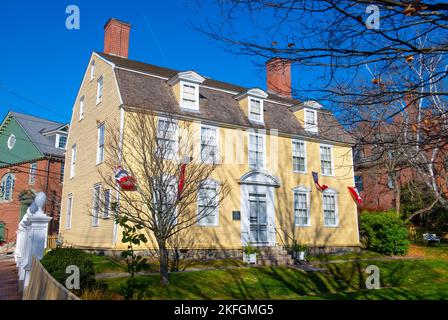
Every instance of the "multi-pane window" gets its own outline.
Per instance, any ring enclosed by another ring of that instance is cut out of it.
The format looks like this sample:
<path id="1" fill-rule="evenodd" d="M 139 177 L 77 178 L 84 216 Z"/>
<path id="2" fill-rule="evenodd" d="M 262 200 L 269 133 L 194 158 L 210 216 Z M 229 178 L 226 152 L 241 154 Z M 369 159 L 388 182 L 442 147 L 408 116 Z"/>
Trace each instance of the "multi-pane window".
<path id="1" fill-rule="evenodd" d="M 37 163 L 31 163 L 30 166 L 29 183 L 30 184 L 34 184 L 36 179 L 37 171 Z"/>
<path id="2" fill-rule="evenodd" d="M 154 195 L 154 207 L 156 211 L 156 223 L 166 226 L 167 225 L 171 225 L 176 223 L 177 219 L 176 200 L 177 202 L 177 181 L 175 177 L 168 175 L 162 175 L 161 177 L 157 177 L 155 182 Z"/>
<path id="3" fill-rule="evenodd" d="M 67 141 L 67 136 L 63 135 L 59 135 L 58 144 L 57 148 L 58 147 L 60 149 L 65 149 Z"/>
<path id="4" fill-rule="evenodd" d="M 337 222 L 336 201 L 336 195 L 334 194 L 325 194 L 324 192 L 323 197 L 323 204 L 324 218 L 324 222 L 325 226 L 336 226 L 338 222 Z"/>
<path id="5" fill-rule="evenodd" d="M 103 93 L 103 77 L 101 77 L 98 79 L 97 86 L 97 100 L 96 102 L 97 104 L 101 102 L 102 101 Z"/>
<path id="6" fill-rule="evenodd" d="M 12 195 L 14 187 L 14 176 L 11 174 L 7 174 L 5 175 L 4 175 L 1 181 L 0 188 L 0 201 L 11 201 L 12 199 Z"/>
<path id="7" fill-rule="evenodd" d="M 95 76 L 95 61 L 93 60 L 91 61 L 90 72 L 90 80 L 93 80 Z"/>
<path id="8" fill-rule="evenodd" d="M 295 224 L 298 225 L 302 226 L 306 226 L 310 225 L 310 221 L 309 200 L 309 193 L 307 192 L 299 191 L 295 191 L 294 194 L 294 210 Z"/>
<path id="9" fill-rule="evenodd" d="M 197 102 L 198 94 L 197 95 L 198 86 L 196 85 L 183 83 L 182 86 L 182 107 L 184 108 L 197 110 L 198 108 L 198 100 Z"/>
<path id="10" fill-rule="evenodd" d="M 172 159 L 175 157 L 177 150 L 177 141 L 176 143 L 177 135 L 177 125 L 174 121 L 167 119 L 159 118 L 158 123 L 157 133 L 158 155 L 163 158 L 168 159 Z"/>
<path id="11" fill-rule="evenodd" d="M 108 218 L 109 217 L 110 209 L 110 190 L 105 190 L 104 193 L 104 209 L 103 216 L 104 218 Z"/>
<path id="12" fill-rule="evenodd" d="M 263 168 L 264 166 L 264 139 L 263 135 L 255 134 L 249 134 L 249 143 L 248 147 L 249 161 L 249 167 L 252 169 L 256 169 Z"/>
<path id="13" fill-rule="evenodd" d="M 322 174 L 325 175 L 332 175 L 333 173 L 332 158 L 332 150 L 331 146 L 320 145 L 320 149 L 321 169 Z"/>
<path id="14" fill-rule="evenodd" d="M 198 223 L 201 225 L 218 225 L 218 214 L 217 187 L 217 183 L 212 181 L 208 181 L 198 190 Z"/>
<path id="15" fill-rule="evenodd" d="M 85 100 L 84 96 L 82 97 L 81 98 L 79 104 L 79 120 L 82 120 L 84 116 L 84 100 Z"/>
<path id="16" fill-rule="evenodd" d="M 293 171 L 296 172 L 306 172 L 306 157 L 305 142 L 303 141 L 293 140 L 292 143 L 293 165 Z"/>
<path id="17" fill-rule="evenodd" d="M 315 132 L 317 132 L 317 113 L 315 110 L 305 109 L 305 130 Z"/>
<path id="18" fill-rule="evenodd" d="M 70 173 L 70 178 L 73 178 L 75 175 L 76 160 L 77 156 L 77 149 L 76 144 L 72 146 L 71 158 Z"/>
<path id="19" fill-rule="evenodd" d="M 64 178 L 65 162 L 63 162 L 61 163 L 60 172 L 60 182 L 62 183 L 64 179 Z"/>
<path id="20" fill-rule="evenodd" d="M 363 176 L 358 175 L 354 177 L 355 181 L 355 186 L 359 192 L 363 191 Z"/>
<path id="21" fill-rule="evenodd" d="M 218 155 L 217 132 L 217 127 L 203 126 L 201 128 L 201 160 L 206 163 L 216 163 Z"/>
<path id="22" fill-rule="evenodd" d="M 249 101 L 249 120 L 258 121 L 262 122 L 263 120 L 263 113 L 262 104 L 261 100 L 250 98 Z"/>
<path id="23" fill-rule="evenodd" d="M 93 195 L 92 215 L 92 225 L 94 226 L 98 226 L 99 222 L 99 216 L 101 208 L 101 202 L 100 198 L 101 192 L 101 185 L 96 185 L 94 186 Z"/>
<path id="24" fill-rule="evenodd" d="M 69 194 L 67 200 L 67 205 L 66 218 L 65 225 L 66 229 L 70 229 L 71 227 L 72 214 L 73 198 L 72 194 Z"/>
<path id="25" fill-rule="evenodd" d="M 98 134 L 97 153 L 97 164 L 103 162 L 104 160 L 104 150 L 105 132 L 105 128 L 104 124 L 101 124 L 98 128 Z"/>

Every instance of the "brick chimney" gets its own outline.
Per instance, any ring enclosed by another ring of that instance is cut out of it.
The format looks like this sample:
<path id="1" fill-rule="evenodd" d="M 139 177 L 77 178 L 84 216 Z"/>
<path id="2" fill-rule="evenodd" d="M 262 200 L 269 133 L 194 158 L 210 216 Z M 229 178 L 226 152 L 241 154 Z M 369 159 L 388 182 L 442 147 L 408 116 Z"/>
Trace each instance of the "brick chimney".
<path id="1" fill-rule="evenodd" d="M 129 40 L 130 31 L 131 25 L 129 24 L 113 18 L 112 18 L 107 21 L 104 27 L 105 32 L 104 43 L 104 53 L 119 56 L 124 58 L 128 58 Z"/>
<path id="2" fill-rule="evenodd" d="M 267 88 L 268 91 L 272 92 L 281 96 L 288 97 L 292 97 L 291 80 L 291 62 L 286 59 L 276 58 L 272 58 L 266 62 Z"/>

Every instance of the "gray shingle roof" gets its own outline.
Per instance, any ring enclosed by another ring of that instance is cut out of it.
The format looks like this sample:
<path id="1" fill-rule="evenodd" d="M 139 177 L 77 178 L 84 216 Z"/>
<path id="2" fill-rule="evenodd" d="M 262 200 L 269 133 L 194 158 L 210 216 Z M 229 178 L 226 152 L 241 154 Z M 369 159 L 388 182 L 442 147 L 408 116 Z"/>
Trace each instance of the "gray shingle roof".
<path id="1" fill-rule="evenodd" d="M 251 123 L 245 115 L 232 93 L 210 89 L 202 87 L 200 91 L 200 112 L 191 112 L 180 109 L 170 85 L 163 79 L 131 71 L 132 70 L 147 73 L 165 78 L 170 78 L 176 75 L 179 71 L 127 59 L 102 53 L 96 53 L 121 68 L 114 69 L 124 106 L 145 109 L 191 117 L 202 120 L 210 121 L 245 127 L 276 129 L 281 133 L 319 138 L 325 140 L 352 144 L 355 142 L 339 123 L 331 112 L 321 109 L 317 110 L 317 119 L 320 133 L 316 134 L 305 131 L 290 108 L 299 104 L 299 100 L 277 96 L 271 93 L 267 99 L 272 101 L 264 101 L 264 111 L 265 125 L 261 126 Z M 246 92 L 247 88 L 211 79 L 206 79 L 203 84 L 205 86 L 239 93 Z"/>
<path id="2" fill-rule="evenodd" d="M 45 155 L 60 157 L 64 157 L 65 150 L 61 149 L 55 147 L 55 142 L 54 137 L 48 136 L 43 135 L 43 133 L 51 131 L 56 130 L 66 125 L 67 124 L 52 121 L 25 114 L 14 112 L 10 112 L 14 118 L 24 130 L 30 139 L 37 148 Z"/>

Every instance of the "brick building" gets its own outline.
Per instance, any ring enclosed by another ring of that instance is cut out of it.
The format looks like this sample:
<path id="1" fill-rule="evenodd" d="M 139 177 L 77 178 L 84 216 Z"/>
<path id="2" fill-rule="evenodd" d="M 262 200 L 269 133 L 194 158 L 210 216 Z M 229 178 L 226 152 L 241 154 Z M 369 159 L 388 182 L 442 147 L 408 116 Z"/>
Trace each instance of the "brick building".
<path id="1" fill-rule="evenodd" d="M 33 201 L 35 193 L 41 191 L 45 192 L 47 196 L 46 213 L 53 218 L 49 225 L 49 234 L 58 233 L 59 215 L 63 176 L 65 148 L 69 125 L 10 111 L 0 125 L 0 241 L 15 241 L 17 226 L 29 206 Z"/>

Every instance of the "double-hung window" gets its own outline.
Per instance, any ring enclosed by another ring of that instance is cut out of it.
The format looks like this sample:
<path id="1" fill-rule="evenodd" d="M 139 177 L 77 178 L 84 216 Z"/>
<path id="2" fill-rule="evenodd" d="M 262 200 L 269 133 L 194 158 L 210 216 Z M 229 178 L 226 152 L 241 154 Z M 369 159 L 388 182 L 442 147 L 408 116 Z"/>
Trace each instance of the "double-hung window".
<path id="1" fill-rule="evenodd" d="M 98 79 L 97 84 L 97 98 L 96 103 L 98 104 L 102 101 L 103 95 L 103 78 L 102 76 Z"/>
<path id="2" fill-rule="evenodd" d="M 76 164 L 77 152 L 77 148 L 75 143 L 72 147 L 71 154 L 70 172 L 70 178 L 73 178 L 75 175 Z"/>
<path id="3" fill-rule="evenodd" d="M 327 145 L 322 145 L 321 144 L 320 149 L 321 170 L 321 171 L 323 175 L 333 175 L 332 151 L 332 147 Z"/>
<path id="4" fill-rule="evenodd" d="M 79 120 L 82 120 L 84 116 L 84 105 L 85 97 L 83 97 L 85 96 L 81 97 L 79 104 Z"/>
<path id="5" fill-rule="evenodd" d="M 71 227 L 72 214 L 73 200 L 73 195 L 71 194 L 69 194 L 67 199 L 66 218 L 65 225 L 66 229 L 70 229 Z"/>
<path id="6" fill-rule="evenodd" d="M 218 134 L 218 130 L 216 127 L 206 126 L 201 126 L 201 160 L 205 163 L 216 163 L 218 156 L 218 143 L 217 138 Z"/>
<path id="7" fill-rule="evenodd" d="M 96 61 L 92 60 L 90 66 L 90 80 L 93 80 L 95 76 L 95 62 Z"/>
<path id="8" fill-rule="evenodd" d="M 309 191 L 299 190 L 294 190 L 294 210 L 295 224 L 298 226 L 309 226 L 310 224 L 310 208 Z"/>
<path id="9" fill-rule="evenodd" d="M 30 166 L 29 183 L 30 185 L 35 183 L 37 172 L 37 163 L 31 163 Z"/>
<path id="10" fill-rule="evenodd" d="M 57 147 L 60 149 L 65 149 L 67 141 L 67 136 L 63 135 L 58 135 L 58 143 Z"/>
<path id="11" fill-rule="evenodd" d="M 110 191 L 109 189 L 104 191 L 104 206 L 103 217 L 105 218 L 109 218 L 110 208 Z"/>
<path id="12" fill-rule="evenodd" d="M 104 152 L 105 132 L 105 127 L 104 123 L 98 126 L 98 133 L 97 152 L 97 164 L 102 163 L 104 160 Z"/>
<path id="13" fill-rule="evenodd" d="M 93 197 L 92 216 L 92 226 L 98 226 L 99 224 L 99 219 L 101 207 L 101 198 L 100 200 L 101 194 L 101 185 L 98 184 L 94 186 L 93 193 Z"/>
<path id="14" fill-rule="evenodd" d="M 184 108 L 188 109 L 197 110 L 199 109 L 199 91 L 198 93 L 199 88 L 198 85 L 189 83 L 181 83 L 181 91 L 182 89 L 181 96 L 182 96 L 181 101 L 181 107 Z"/>
<path id="15" fill-rule="evenodd" d="M 177 123 L 170 119 L 158 118 L 157 137 L 157 143 L 158 149 L 157 147 L 158 156 L 165 159 L 174 159 L 177 152 Z"/>
<path id="16" fill-rule="evenodd" d="M 263 104 L 262 100 L 251 98 L 249 98 L 249 120 L 253 121 L 262 122 L 263 122 Z"/>
<path id="17" fill-rule="evenodd" d="M 198 191 L 198 224 L 204 226 L 214 226 L 218 225 L 218 204 L 217 183 L 214 181 L 206 181 L 202 187 Z"/>
<path id="18" fill-rule="evenodd" d="M 338 224 L 337 202 L 337 195 L 334 193 L 327 191 L 325 191 L 322 196 L 323 198 L 323 203 L 324 225 L 327 226 L 337 226 Z"/>
<path id="19" fill-rule="evenodd" d="M 248 154 L 249 156 L 249 168 L 252 169 L 259 169 L 264 167 L 264 147 L 265 149 L 264 140 L 264 136 L 260 134 L 250 133 L 249 136 Z"/>
<path id="20" fill-rule="evenodd" d="M 293 166 L 293 171 L 296 172 L 306 172 L 306 155 L 305 142 L 303 141 L 296 140 L 292 140 L 292 144 Z"/>
<path id="21" fill-rule="evenodd" d="M 11 173 L 7 173 L 9 174 L 4 175 L 1 181 L 0 188 L 0 201 L 5 201 L 5 202 L 13 200 L 12 199 L 12 195 L 14 188 L 14 177 Z"/>
<path id="22" fill-rule="evenodd" d="M 318 131 L 317 122 L 317 114 L 316 110 L 305 109 L 304 111 L 305 113 L 305 130 L 312 132 L 316 132 Z"/>

